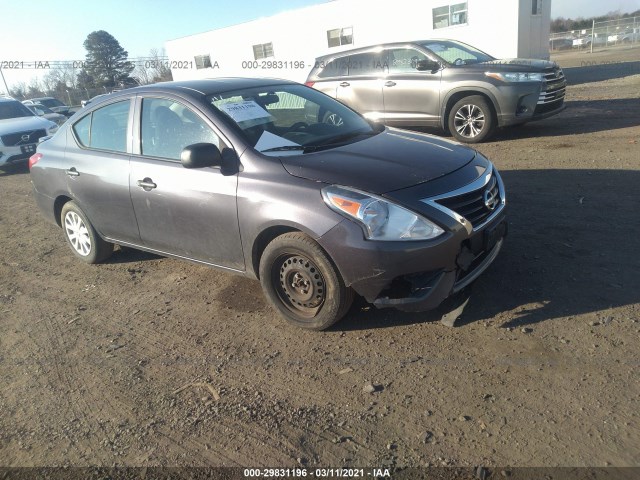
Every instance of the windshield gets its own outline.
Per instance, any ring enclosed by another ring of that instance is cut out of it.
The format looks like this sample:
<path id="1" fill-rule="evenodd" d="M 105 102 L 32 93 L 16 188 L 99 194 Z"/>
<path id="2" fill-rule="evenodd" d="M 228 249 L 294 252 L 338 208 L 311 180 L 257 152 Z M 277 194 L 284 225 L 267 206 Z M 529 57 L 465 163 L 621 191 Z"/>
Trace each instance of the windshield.
<path id="1" fill-rule="evenodd" d="M 10 101 L 6 102 L 0 102 L 0 120 L 4 120 L 14 118 L 25 117 L 29 117 L 34 116 L 34 113 L 29 110 L 28 108 L 17 101 Z"/>
<path id="2" fill-rule="evenodd" d="M 420 44 L 442 60 L 450 64 L 457 65 L 465 65 L 486 62 L 494 60 L 494 57 L 466 44 L 460 42 L 449 40 L 433 40 L 423 42 Z"/>
<path id="3" fill-rule="evenodd" d="M 231 91 L 210 96 L 209 100 L 211 104 L 233 128 L 240 132 L 250 146 L 259 151 L 268 155 L 280 155 L 288 151 L 292 154 L 307 153 L 359 140 L 378 133 L 365 119 L 339 102 L 309 87 L 297 85 L 277 85 Z"/>

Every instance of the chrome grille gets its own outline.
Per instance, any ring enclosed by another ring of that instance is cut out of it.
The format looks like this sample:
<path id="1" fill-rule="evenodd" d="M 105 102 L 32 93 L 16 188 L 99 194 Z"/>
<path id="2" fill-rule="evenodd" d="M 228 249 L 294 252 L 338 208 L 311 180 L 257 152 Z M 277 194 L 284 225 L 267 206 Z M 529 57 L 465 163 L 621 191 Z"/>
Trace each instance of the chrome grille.
<path id="1" fill-rule="evenodd" d="M 560 67 L 554 67 L 545 70 L 543 74 L 545 82 L 537 103 L 539 106 L 554 102 L 559 102 L 557 107 L 561 106 L 565 96 L 566 86 L 566 80 L 563 72 Z"/>
<path id="2" fill-rule="evenodd" d="M 40 138 L 48 135 L 44 129 L 40 129 L 38 130 L 26 131 L 4 135 L 0 137 L 3 145 L 8 146 L 16 146 L 37 143 Z M 28 139 L 23 140 L 23 136 L 28 136 Z"/>
<path id="3" fill-rule="evenodd" d="M 453 211 L 466 219 L 475 227 L 485 222 L 494 212 L 499 206 L 502 200 L 497 180 L 496 175 L 492 174 L 488 182 L 482 187 L 473 191 L 456 196 L 446 198 L 436 199 L 437 203 Z M 495 200 L 492 203 L 487 201 L 491 199 Z M 488 203 L 494 207 L 489 209 Z"/>

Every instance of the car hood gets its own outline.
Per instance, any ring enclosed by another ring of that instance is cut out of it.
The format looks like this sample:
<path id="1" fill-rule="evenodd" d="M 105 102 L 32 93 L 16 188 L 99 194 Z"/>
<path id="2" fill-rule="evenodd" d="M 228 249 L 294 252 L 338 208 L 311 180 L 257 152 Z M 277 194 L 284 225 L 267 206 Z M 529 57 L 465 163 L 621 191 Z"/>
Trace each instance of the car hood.
<path id="1" fill-rule="evenodd" d="M 28 117 L 22 117 L 0 120 L 0 135 L 15 133 L 22 131 L 42 129 L 47 129 L 55 126 L 55 123 L 36 116 L 30 116 Z"/>
<path id="2" fill-rule="evenodd" d="M 373 193 L 380 194 L 408 187 L 439 178 L 459 169 L 470 162 L 477 155 L 474 150 L 451 141 L 424 134 L 391 128 L 387 128 L 375 136 L 343 146 L 309 154 L 281 157 L 280 159 L 285 169 L 294 176 L 325 183 L 343 185 Z"/>
<path id="3" fill-rule="evenodd" d="M 498 59 L 491 61 L 474 64 L 467 66 L 475 69 L 485 70 L 489 67 L 496 71 L 505 72 L 540 72 L 546 69 L 558 66 L 555 62 L 538 59 L 512 58 L 507 59 Z"/>

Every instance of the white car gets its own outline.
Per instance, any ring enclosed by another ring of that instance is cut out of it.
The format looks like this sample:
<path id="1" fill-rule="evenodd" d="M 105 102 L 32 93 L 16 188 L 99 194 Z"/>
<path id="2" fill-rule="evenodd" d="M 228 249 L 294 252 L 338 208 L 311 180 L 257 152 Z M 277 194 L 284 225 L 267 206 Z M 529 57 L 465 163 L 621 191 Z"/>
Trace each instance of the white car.
<path id="1" fill-rule="evenodd" d="M 1 97 L 0 102 L 0 167 L 23 160 L 27 159 L 36 152 L 36 147 L 41 138 L 54 134 L 59 128 L 57 124 L 36 115 L 20 102 L 11 98 Z"/>

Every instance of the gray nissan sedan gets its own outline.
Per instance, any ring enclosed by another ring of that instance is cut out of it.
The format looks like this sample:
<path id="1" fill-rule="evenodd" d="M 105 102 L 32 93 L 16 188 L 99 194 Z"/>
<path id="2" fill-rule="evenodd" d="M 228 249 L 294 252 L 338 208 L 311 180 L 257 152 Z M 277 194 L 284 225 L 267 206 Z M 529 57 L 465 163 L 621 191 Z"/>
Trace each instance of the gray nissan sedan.
<path id="1" fill-rule="evenodd" d="M 281 80 L 235 78 L 164 83 L 131 89 L 105 96 L 74 115 L 52 138 L 41 143 L 29 162 L 35 198 L 46 218 L 61 227 L 74 255 L 91 264 L 107 259 L 117 244 L 200 263 L 260 280 L 266 296 L 288 321 L 303 328 L 323 330 L 347 313 L 355 292 L 379 308 L 392 307 L 405 311 L 421 311 L 433 308 L 475 280 L 497 257 L 506 234 L 505 192 L 502 180 L 492 163 L 475 150 L 444 139 L 369 123 L 363 116 L 315 89 Z M 339 125 L 324 119 L 340 117 Z"/>

